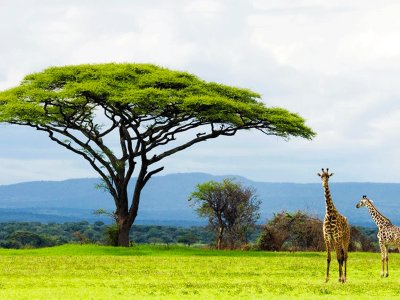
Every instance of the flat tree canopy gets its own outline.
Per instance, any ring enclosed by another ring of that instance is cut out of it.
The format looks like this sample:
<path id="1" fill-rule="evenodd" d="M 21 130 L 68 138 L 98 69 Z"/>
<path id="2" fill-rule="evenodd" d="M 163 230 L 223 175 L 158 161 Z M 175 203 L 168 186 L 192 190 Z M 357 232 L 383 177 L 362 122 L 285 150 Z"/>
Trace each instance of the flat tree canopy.
<path id="1" fill-rule="evenodd" d="M 200 142 L 220 136 L 231 136 L 240 130 L 255 128 L 268 135 L 274 135 L 286 138 L 294 136 L 310 139 L 316 134 L 306 126 L 303 118 L 284 109 L 267 107 L 260 100 L 260 95 L 249 90 L 204 81 L 189 73 L 176 71 L 149 64 L 124 64 L 110 63 L 57 67 L 51 67 L 41 72 L 27 75 L 19 86 L 0 93 L 0 123 L 6 123 L 29 126 L 47 133 L 50 138 L 67 149 L 83 157 L 102 178 L 105 186 L 115 200 L 117 221 L 120 229 L 119 245 L 129 244 L 129 230 L 137 215 L 141 190 L 152 175 L 162 170 L 162 167 L 151 167 L 166 157 Z M 137 169 L 137 178 L 133 195 L 128 195 L 128 184 Z"/>

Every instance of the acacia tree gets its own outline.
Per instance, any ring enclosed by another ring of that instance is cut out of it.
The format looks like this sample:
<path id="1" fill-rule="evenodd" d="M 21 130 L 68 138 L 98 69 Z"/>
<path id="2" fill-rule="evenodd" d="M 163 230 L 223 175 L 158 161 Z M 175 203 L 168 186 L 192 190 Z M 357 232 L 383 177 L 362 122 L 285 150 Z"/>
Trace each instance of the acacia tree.
<path id="1" fill-rule="evenodd" d="M 281 108 L 268 108 L 260 100 L 260 95 L 249 90 L 204 81 L 193 75 L 148 64 L 111 64 L 100 64 L 53 67 L 26 76 L 19 86 L 0 92 L 0 122 L 26 126 L 47 133 L 50 139 L 85 159 L 101 177 L 106 188 L 114 199 L 119 230 L 118 245 L 129 246 L 129 231 L 137 215 L 141 192 L 151 176 L 163 170 L 159 163 L 165 158 L 198 143 L 221 136 L 232 136 L 241 130 L 256 129 L 268 135 L 275 135 L 285 138 L 296 136 L 310 139 L 316 134 L 304 124 L 304 120 L 299 116 Z M 128 183 L 136 176 L 135 186 L 132 193 L 128 193 Z"/>
<path id="2" fill-rule="evenodd" d="M 189 201 L 193 201 L 193 206 L 197 206 L 196 211 L 199 216 L 208 218 L 209 225 L 215 232 L 217 249 L 223 248 L 223 242 L 230 247 L 234 248 L 239 245 L 247 242 L 247 235 L 250 229 L 255 227 L 256 222 L 259 218 L 259 211 L 260 203 L 253 189 L 249 187 L 245 187 L 240 184 L 235 182 L 231 179 L 225 179 L 221 182 L 210 181 L 197 185 L 196 190 L 189 196 Z"/>

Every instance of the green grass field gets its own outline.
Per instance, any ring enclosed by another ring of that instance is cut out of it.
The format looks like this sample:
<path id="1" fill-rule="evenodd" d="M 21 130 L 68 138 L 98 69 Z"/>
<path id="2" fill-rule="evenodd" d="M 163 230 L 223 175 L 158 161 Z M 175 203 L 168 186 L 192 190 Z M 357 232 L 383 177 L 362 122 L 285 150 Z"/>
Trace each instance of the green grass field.
<path id="1" fill-rule="evenodd" d="M 137 246 L 130 248 L 118 248 L 90 245 L 67 245 L 52 248 L 25 250 L 9 250 L 1 249 L 0 299 L 195 299 L 251 299 L 292 298 L 303 299 L 332 298 L 363 299 L 361 298 L 380 299 L 400 298 L 400 254 L 390 253 L 390 276 L 384 279 L 380 278 L 380 253 L 350 253 L 348 271 L 348 282 L 342 285 L 337 282 L 337 264 L 334 260 L 331 269 L 331 281 L 324 283 L 324 276 L 326 260 L 325 253 L 280 253 L 248 251 L 220 251 L 196 249 L 182 247 L 146 246 Z"/>

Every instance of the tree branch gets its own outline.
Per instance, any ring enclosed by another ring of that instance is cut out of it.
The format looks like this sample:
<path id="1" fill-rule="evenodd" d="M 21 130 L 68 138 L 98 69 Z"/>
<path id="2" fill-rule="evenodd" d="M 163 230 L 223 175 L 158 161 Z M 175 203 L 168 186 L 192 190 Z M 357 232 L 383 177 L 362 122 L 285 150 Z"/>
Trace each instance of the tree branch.
<path id="1" fill-rule="evenodd" d="M 50 139 L 54 141 L 58 144 L 77 154 L 81 155 L 84 159 L 88 161 L 95 171 L 101 176 L 105 183 L 107 187 L 107 188 L 115 200 L 117 196 L 117 194 L 112 182 L 110 179 L 101 169 L 96 163 L 96 158 L 91 157 L 85 153 L 85 152 L 75 148 L 69 143 L 66 143 L 54 136 L 54 132 L 51 130 L 47 128 L 38 126 L 39 125 L 28 125 L 35 128 L 40 131 L 44 131 L 48 133 Z"/>
<path id="2" fill-rule="evenodd" d="M 195 138 L 181 145 L 168 150 L 158 155 L 154 155 L 149 161 L 149 165 L 159 161 L 177 152 L 185 149 L 193 145 L 206 140 L 213 138 L 215 138 L 221 135 L 229 136 L 233 136 L 237 131 L 241 129 L 245 129 L 246 128 L 236 127 L 238 128 L 232 127 L 228 127 L 218 130 L 215 129 L 215 125 L 210 123 L 211 127 L 211 132 L 207 134 L 207 133 L 196 134 L 196 138 Z"/>
<path id="3" fill-rule="evenodd" d="M 144 186 L 150 178 L 157 173 L 161 172 L 164 168 L 165 167 L 162 167 L 158 168 L 152 171 L 148 172 L 144 179 Z"/>

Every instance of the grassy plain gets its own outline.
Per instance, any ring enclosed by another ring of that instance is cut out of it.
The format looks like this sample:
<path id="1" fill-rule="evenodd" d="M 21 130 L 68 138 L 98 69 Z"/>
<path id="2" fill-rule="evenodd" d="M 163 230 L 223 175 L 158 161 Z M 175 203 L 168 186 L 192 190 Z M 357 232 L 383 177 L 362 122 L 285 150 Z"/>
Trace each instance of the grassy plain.
<path id="1" fill-rule="evenodd" d="M 182 247 L 146 246 L 137 246 L 129 248 L 118 248 L 90 245 L 66 245 L 52 248 L 24 250 L 0 250 L 0 299 L 272 299 L 276 298 L 299 299 L 383 299 L 400 298 L 400 254 L 390 253 L 390 276 L 384 279 L 380 278 L 380 255 L 376 253 L 350 253 L 348 273 L 348 281 L 345 285 L 337 283 L 337 265 L 334 260 L 331 269 L 331 281 L 324 283 L 325 253 L 286 253 L 246 251 L 220 251 L 196 249 Z"/>

